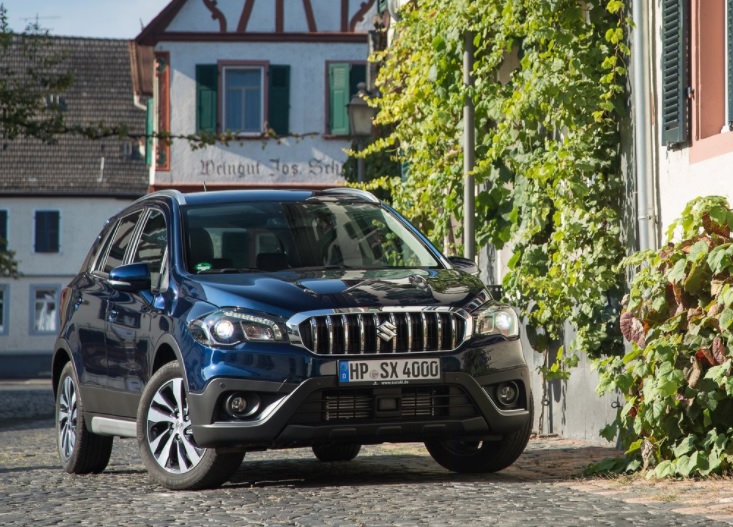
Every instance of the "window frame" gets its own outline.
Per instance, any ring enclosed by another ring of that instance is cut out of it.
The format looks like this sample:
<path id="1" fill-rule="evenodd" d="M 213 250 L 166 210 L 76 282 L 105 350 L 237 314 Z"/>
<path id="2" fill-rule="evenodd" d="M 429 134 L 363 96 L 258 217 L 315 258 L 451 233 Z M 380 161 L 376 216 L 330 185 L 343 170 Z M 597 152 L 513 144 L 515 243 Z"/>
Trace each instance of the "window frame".
<path id="1" fill-rule="evenodd" d="M 231 131 L 236 137 L 262 137 L 266 132 L 265 125 L 268 121 L 268 106 L 269 88 L 268 84 L 269 74 L 269 62 L 265 61 L 218 61 L 218 87 L 219 93 L 218 102 L 219 132 Z M 260 70 L 260 106 L 259 131 L 252 131 L 232 130 L 227 128 L 226 116 L 227 102 L 227 96 L 226 75 L 228 70 L 232 71 L 237 70 Z"/>
<path id="2" fill-rule="evenodd" d="M 728 16 L 732 14 L 733 1 L 727 0 L 703 3 L 707 0 L 693 0 L 690 4 L 690 52 L 687 58 L 691 75 L 690 84 L 691 99 L 689 109 L 690 116 L 689 153 L 689 163 L 694 164 L 723 155 L 733 153 L 733 134 L 730 130 L 729 123 L 731 109 L 729 103 L 733 89 L 731 82 L 729 58 L 732 46 Z M 721 27 L 709 28 L 710 20 L 720 20 Z M 719 72 L 717 67 L 710 67 L 713 60 L 722 65 L 723 71 Z M 713 99 L 709 99 L 711 91 Z"/>
<path id="3" fill-rule="evenodd" d="M 10 284 L 4 284 L 0 283 L 0 336 L 6 336 L 9 332 L 9 308 L 8 310 L 9 298 Z"/>
<path id="4" fill-rule="evenodd" d="M 45 208 L 41 209 L 34 209 L 32 226 L 33 254 L 46 254 L 50 255 L 57 254 L 62 254 L 61 231 L 62 233 L 63 221 L 62 215 L 60 209 L 52 209 Z M 39 214 L 56 213 L 58 217 L 56 239 L 56 251 L 38 251 L 39 239 L 37 238 L 38 228 Z"/>
<path id="5" fill-rule="evenodd" d="M 60 317 L 59 306 L 61 286 L 57 284 L 30 284 L 29 321 L 29 335 L 34 336 L 41 336 L 56 335 L 59 329 Z M 38 330 L 36 327 L 36 295 L 38 291 L 45 291 L 43 290 L 53 291 L 55 306 L 55 317 L 54 328 L 50 330 Z"/>

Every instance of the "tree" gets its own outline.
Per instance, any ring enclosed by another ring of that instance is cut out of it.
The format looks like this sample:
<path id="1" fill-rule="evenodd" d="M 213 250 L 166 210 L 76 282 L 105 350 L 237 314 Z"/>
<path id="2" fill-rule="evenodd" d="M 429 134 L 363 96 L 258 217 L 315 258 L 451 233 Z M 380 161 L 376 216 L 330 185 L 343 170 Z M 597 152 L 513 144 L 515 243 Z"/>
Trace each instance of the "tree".
<path id="1" fill-rule="evenodd" d="M 377 122 L 394 130 L 366 150 L 388 150 L 410 165 L 409 177 L 405 183 L 384 177 L 379 183 L 391 188 L 397 206 L 417 221 L 435 239 L 461 240 L 460 226 L 463 193 L 462 110 L 466 96 L 473 99 L 476 111 L 477 164 L 474 173 L 480 190 L 476 198 L 477 245 L 511 246 L 513 253 L 504 283 L 508 298 L 521 308 L 528 321 L 528 333 L 535 350 L 546 353 L 552 341 L 560 341 L 567 320 L 576 328 L 577 336 L 571 348 L 593 354 L 621 352 L 622 346 L 616 324 L 624 277 L 617 267 L 624 253 L 621 237 L 621 210 L 624 185 L 620 168 L 620 123 L 624 116 L 625 36 L 629 23 L 623 1 L 586 2 L 582 0 L 422 0 L 405 5 L 392 47 L 373 58 L 383 62 L 377 82 L 381 94 Z M 474 88 L 466 89 L 461 78 L 465 30 L 473 31 L 475 51 Z M 563 365 L 554 363 L 546 372 L 562 376 Z M 573 363 L 571 354 L 565 353 L 565 362 Z"/>

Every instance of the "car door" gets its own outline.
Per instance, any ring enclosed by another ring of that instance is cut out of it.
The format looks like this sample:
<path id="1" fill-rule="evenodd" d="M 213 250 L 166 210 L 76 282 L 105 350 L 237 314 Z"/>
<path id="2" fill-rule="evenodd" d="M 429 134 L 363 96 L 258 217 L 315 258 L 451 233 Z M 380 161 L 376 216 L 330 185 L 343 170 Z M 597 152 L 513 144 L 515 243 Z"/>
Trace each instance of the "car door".
<path id="1" fill-rule="evenodd" d="M 106 299 L 109 290 L 101 270 L 112 237 L 118 227 L 118 223 L 110 223 L 100 233 L 94 253 L 87 263 L 87 271 L 76 278 L 70 285 L 70 306 L 74 311 L 73 318 L 75 322 L 74 329 L 79 347 L 78 353 L 81 358 L 78 370 L 80 384 L 93 390 L 106 388 L 106 374 L 107 376 L 105 331 Z M 94 405 L 98 397 L 90 397 L 90 404 Z"/>
<path id="2" fill-rule="evenodd" d="M 115 415 L 135 417 L 140 396 L 146 380 L 148 360 L 152 351 L 151 320 L 155 313 L 154 296 L 161 288 L 161 277 L 164 277 L 167 243 L 167 230 L 164 214 L 156 209 L 149 209 L 142 219 L 142 226 L 135 234 L 126 263 L 147 263 L 151 274 L 151 290 L 141 291 L 125 291 L 115 290 L 110 297 L 107 309 L 107 352 L 108 364 L 107 387 L 114 395 Z"/>

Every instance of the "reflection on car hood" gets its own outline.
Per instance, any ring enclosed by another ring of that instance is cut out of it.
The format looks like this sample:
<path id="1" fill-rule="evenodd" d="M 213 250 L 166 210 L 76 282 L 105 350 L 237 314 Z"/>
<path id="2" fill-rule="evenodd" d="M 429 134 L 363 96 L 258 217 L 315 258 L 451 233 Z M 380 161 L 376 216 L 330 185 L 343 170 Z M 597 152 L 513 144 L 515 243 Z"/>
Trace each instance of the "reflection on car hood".
<path id="1" fill-rule="evenodd" d="M 194 279 L 186 281 L 187 294 L 221 307 L 238 306 L 288 317 L 299 312 L 348 307 L 424 306 L 437 305 L 461 307 L 471 301 L 483 288 L 483 284 L 476 278 L 459 271 L 442 269 L 390 269 L 386 270 L 306 271 L 284 271 L 273 273 L 258 273 L 207 275 L 197 275 Z"/>

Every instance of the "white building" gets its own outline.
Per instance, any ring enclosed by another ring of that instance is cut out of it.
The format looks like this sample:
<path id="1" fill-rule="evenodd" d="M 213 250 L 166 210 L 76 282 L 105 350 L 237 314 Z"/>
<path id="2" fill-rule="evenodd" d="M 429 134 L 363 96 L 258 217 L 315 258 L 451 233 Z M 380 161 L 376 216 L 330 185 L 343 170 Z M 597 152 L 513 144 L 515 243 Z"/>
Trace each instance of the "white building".
<path id="1" fill-rule="evenodd" d="M 346 107 L 359 82 L 365 82 L 368 52 L 368 35 L 376 9 L 375 0 L 228 0 L 224 2 L 205 0 L 174 0 L 136 37 L 139 53 L 139 72 L 151 68 L 154 55 L 156 70 L 153 86 L 155 129 L 178 136 L 231 133 L 235 140 L 198 149 L 186 140 L 175 140 L 168 146 L 159 141 L 157 161 L 150 174 L 151 188 L 195 189 L 237 187 L 323 187 L 343 184 L 342 166 L 347 158 L 344 149 L 351 147 Z"/>
<path id="2" fill-rule="evenodd" d="M 58 307 L 62 290 L 78 272 L 93 241 L 109 217 L 147 191 L 148 182 L 144 154 L 134 142 L 114 137 L 95 141 L 72 135 L 59 137 L 54 144 L 45 144 L 36 139 L 20 138 L 4 142 L 0 147 L 0 237 L 8 250 L 14 251 L 21 277 L 0 277 L 0 378 L 50 376 L 50 360 L 59 325 Z M 76 77 L 74 83 L 61 98 L 67 123 L 127 123 L 132 133 L 144 133 L 145 111 L 134 104 L 129 43 L 123 40 L 92 39 L 53 37 L 43 52 L 49 56 L 60 54 L 65 57 L 62 65 Z M 2 67 L 16 67 L 24 61 L 21 53 L 12 53 Z"/>

